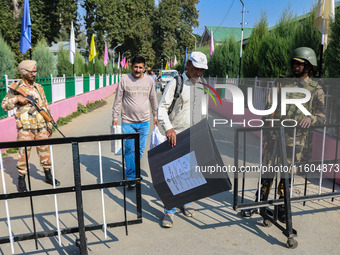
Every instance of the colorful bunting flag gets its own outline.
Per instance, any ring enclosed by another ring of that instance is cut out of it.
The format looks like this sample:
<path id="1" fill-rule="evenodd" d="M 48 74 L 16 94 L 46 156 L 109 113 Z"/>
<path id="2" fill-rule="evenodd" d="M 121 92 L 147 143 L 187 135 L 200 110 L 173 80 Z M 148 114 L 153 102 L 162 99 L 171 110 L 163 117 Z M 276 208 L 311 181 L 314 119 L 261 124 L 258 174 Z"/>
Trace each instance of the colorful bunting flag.
<path id="1" fill-rule="evenodd" d="M 214 52 L 214 45 L 213 32 L 211 27 L 211 33 L 210 48 L 210 56 L 211 58 Z"/>
<path id="2" fill-rule="evenodd" d="M 90 46 L 90 50 L 89 61 L 92 61 L 97 54 L 94 40 L 95 36 L 93 33 Z"/>
<path id="3" fill-rule="evenodd" d="M 177 59 L 175 54 L 175 56 L 173 66 L 176 66 L 177 64 Z"/>
<path id="4" fill-rule="evenodd" d="M 105 41 L 105 45 L 104 60 L 104 65 L 107 66 L 108 60 L 109 59 L 107 47 L 107 43 Z"/>
<path id="5" fill-rule="evenodd" d="M 74 64 L 74 59 L 76 54 L 75 39 L 74 31 L 73 22 L 71 22 L 70 40 L 69 55 L 69 60 L 72 65 Z"/>
<path id="6" fill-rule="evenodd" d="M 122 68 L 125 68 L 126 62 L 126 58 L 124 57 L 120 63 Z"/>

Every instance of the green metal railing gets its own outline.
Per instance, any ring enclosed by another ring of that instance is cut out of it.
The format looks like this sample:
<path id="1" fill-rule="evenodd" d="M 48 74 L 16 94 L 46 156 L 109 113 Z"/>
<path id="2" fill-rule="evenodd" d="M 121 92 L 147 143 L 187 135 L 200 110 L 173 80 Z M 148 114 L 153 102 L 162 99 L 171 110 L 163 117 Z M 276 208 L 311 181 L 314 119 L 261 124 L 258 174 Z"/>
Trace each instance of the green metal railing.
<path id="1" fill-rule="evenodd" d="M 42 85 L 44 89 L 45 95 L 48 102 L 49 103 L 53 102 L 52 101 L 52 80 L 51 76 L 48 78 L 36 78 L 36 80 L 35 82 Z"/>
<path id="2" fill-rule="evenodd" d="M 7 92 L 6 91 L 6 79 L 4 75 L 2 80 L 0 80 L 0 96 L 1 100 L 5 97 Z M 6 118 L 8 116 L 8 112 L 3 110 L 1 106 L 0 109 L 0 118 Z"/>
<path id="3" fill-rule="evenodd" d="M 86 76 L 84 76 L 83 79 L 83 87 L 84 85 L 83 90 L 84 93 L 89 92 L 90 86 L 90 75 Z"/>
<path id="4" fill-rule="evenodd" d="M 35 82 L 42 85 L 47 99 L 48 103 L 52 103 L 53 98 L 52 91 L 52 84 L 54 81 L 51 74 L 49 78 L 36 78 Z M 76 91 L 76 76 L 70 77 L 65 77 L 65 98 L 75 97 Z M 8 82 L 13 82 L 13 80 L 6 80 L 8 76 L 4 75 L 0 81 L 0 104 L 7 93 L 6 87 Z M 112 75 L 109 75 L 109 80 L 107 80 L 107 76 L 105 75 L 102 77 L 103 81 L 103 87 L 105 87 L 116 83 L 119 78 L 117 79 L 115 75 L 113 80 Z M 88 76 L 83 76 L 83 93 L 90 92 L 90 80 L 91 78 L 89 74 Z M 101 76 L 97 75 L 93 78 L 95 79 L 95 89 L 100 89 L 100 77 Z M 0 119 L 8 117 L 8 112 L 3 110 L 0 106 Z M 64 81 L 64 79 L 61 80 Z"/>
<path id="5" fill-rule="evenodd" d="M 98 83 L 100 83 L 99 78 L 100 80 L 99 74 L 97 77 L 95 74 L 95 89 L 99 89 L 100 85 L 99 87 L 100 84 Z"/>
<path id="6" fill-rule="evenodd" d="M 75 76 L 71 77 L 66 77 L 65 80 L 65 86 L 66 94 L 65 92 L 66 98 L 67 98 L 75 96 Z"/>

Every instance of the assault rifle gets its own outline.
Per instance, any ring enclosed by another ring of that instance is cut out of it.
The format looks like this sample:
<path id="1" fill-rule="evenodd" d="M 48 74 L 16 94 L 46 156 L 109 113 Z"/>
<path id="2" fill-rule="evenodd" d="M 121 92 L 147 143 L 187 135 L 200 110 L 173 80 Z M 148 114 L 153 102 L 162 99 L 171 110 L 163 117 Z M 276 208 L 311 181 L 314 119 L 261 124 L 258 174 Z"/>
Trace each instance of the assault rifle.
<path id="1" fill-rule="evenodd" d="M 41 114 L 46 121 L 51 123 L 61 135 L 65 138 L 64 134 L 59 130 L 57 124 L 53 119 L 50 114 L 40 107 L 34 98 L 30 95 L 29 95 L 23 90 L 19 87 L 18 87 L 16 83 L 12 83 L 9 87 L 9 88 L 18 93 L 22 96 L 30 100 L 31 105 Z M 32 114 L 31 110 L 30 109 L 29 113 Z"/>

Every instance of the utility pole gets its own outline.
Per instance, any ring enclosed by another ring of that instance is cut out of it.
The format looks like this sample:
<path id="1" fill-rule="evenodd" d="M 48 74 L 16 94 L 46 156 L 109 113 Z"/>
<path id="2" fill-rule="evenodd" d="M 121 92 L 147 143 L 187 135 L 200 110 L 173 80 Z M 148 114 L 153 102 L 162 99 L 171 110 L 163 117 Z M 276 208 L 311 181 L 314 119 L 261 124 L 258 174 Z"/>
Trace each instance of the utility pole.
<path id="1" fill-rule="evenodd" d="M 115 49 L 123 44 L 119 43 L 118 45 L 113 48 L 113 66 L 114 68 L 114 63 L 115 59 L 114 61 L 115 57 Z M 119 63 L 118 64 L 119 66 Z"/>
<path id="2" fill-rule="evenodd" d="M 189 33 L 189 34 L 195 38 L 195 52 L 196 50 L 196 42 L 197 40 L 195 35 L 189 31 L 185 29 L 185 31 Z"/>
<path id="3" fill-rule="evenodd" d="M 245 6 L 242 0 L 240 0 L 243 6 L 242 15 L 242 21 L 241 25 L 242 25 L 241 35 L 240 50 L 240 55 L 239 70 L 239 79 L 241 76 L 241 72 L 242 56 L 242 52 L 243 40 L 244 24 L 247 24 L 245 23 L 244 22 L 244 13 L 246 12 L 245 10 Z"/>

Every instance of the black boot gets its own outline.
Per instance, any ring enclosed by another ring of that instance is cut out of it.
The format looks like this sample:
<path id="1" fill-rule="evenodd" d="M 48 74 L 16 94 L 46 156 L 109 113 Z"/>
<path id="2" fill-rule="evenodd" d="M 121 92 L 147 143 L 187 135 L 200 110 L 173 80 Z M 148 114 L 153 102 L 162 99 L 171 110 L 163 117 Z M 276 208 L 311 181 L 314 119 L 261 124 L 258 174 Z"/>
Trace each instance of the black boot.
<path id="1" fill-rule="evenodd" d="M 53 185 L 53 180 L 51 172 L 51 169 L 44 169 L 45 175 L 45 182 L 51 185 Z M 60 184 L 60 183 L 56 178 L 55 180 L 55 186 L 59 186 Z"/>
<path id="2" fill-rule="evenodd" d="M 17 185 L 18 192 L 27 192 L 27 190 L 25 180 L 25 175 L 21 175 L 21 177 L 19 174 L 18 181 L 18 187 Z"/>

